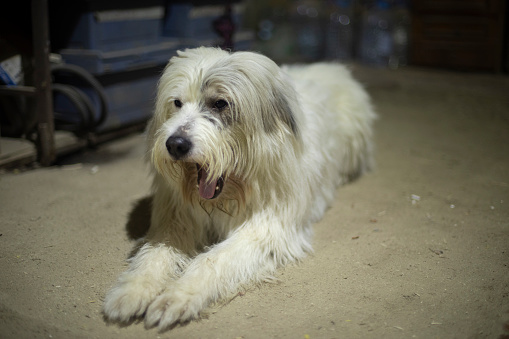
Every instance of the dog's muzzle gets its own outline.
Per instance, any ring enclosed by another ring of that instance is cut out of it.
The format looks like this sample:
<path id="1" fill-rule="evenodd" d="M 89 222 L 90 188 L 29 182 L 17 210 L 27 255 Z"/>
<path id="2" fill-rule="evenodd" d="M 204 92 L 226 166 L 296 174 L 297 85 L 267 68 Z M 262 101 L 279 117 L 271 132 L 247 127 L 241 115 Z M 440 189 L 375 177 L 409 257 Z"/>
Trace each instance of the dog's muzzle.
<path id="1" fill-rule="evenodd" d="M 203 199 L 214 199 L 221 193 L 224 185 L 224 181 L 222 177 L 215 179 L 208 180 L 208 171 L 207 167 L 196 163 L 197 173 L 197 186 L 199 194 Z M 192 142 L 188 139 L 180 135 L 171 135 L 166 142 L 166 147 L 169 153 L 174 160 L 183 160 L 190 153 L 193 146 Z"/>

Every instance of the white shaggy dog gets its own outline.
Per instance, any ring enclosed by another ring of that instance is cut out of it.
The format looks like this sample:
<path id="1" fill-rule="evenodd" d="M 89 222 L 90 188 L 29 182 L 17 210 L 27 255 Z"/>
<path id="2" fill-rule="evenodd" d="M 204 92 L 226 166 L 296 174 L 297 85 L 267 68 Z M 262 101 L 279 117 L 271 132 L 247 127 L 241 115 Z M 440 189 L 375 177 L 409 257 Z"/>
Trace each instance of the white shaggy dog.
<path id="1" fill-rule="evenodd" d="M 118 283 L 106 296 L 103 311 L 109 321 L 126 322 L 144 316 L 146 326 L 166 330 L 175 324 L 194 319 L 210 304 L 233 295 L 249 283 L 258 282 L 271 277 L 277 267 L 299 260 L 311 251 L 312 223 L 320 219 L 333 198 L 337 186 L 367 171 L 372 165 L 372 122 L 375 118 L 367 94 L 343 66 L 327 63 L 281 68 L 268 58 L 251 52 L 231 53 L 211 48 L 185 50 L 171 59 L 160 80 L 154 117 L 148 129 L 149 156 L 154 169 L 154 195 L 150 228 L 129 263 L 129 269 L 120 276 Z"/>

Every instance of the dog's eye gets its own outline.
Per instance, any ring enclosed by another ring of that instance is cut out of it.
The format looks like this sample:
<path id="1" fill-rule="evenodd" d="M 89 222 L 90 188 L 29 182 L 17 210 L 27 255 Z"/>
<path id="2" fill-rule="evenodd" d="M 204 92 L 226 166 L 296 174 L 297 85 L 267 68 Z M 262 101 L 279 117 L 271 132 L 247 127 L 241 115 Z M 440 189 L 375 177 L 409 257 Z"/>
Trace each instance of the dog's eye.
<path id="1" fill-rule="evenodd" d="M 174 105 L 179 108 L 183 107 L 182 106 L 182 102 L 180 100 L 176 99 L 175 101 L 174 99 Z"/>
<path id="2" fill-rule="evenodd" d="M 214 103 L 214 108 L 219 109 L 217 110 L 221 110 L 223 109 L 228 105 L 227 101 L 223 100 L 219 100 Z"/>

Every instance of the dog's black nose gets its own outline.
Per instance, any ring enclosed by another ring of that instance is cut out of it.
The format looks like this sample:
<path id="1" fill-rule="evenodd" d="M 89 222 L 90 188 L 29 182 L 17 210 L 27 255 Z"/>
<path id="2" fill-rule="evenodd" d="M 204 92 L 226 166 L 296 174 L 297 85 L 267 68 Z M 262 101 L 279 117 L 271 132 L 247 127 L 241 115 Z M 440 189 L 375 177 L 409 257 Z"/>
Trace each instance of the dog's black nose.
<path id="1" fill-rule="evenodd" d="M 166 147 L 170 155 L 176 160 L 178 160 L 184 157 L 188 154 L 192 147 L 192 143 L 187 139 L 181 136 L 170 136 L 166 142 Z"/>

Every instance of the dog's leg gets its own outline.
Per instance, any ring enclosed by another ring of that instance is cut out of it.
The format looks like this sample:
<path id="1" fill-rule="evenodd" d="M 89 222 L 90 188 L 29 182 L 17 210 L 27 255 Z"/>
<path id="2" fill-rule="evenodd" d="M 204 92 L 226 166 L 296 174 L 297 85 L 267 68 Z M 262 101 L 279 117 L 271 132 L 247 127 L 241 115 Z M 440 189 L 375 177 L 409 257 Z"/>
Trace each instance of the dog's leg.
<path id="1" fill-rule="evenodd" d="M 119 278 L 116 286 L 112 288 L 106 296 L 103 307 L 103 313 L 106 319 L 115 322 L 127 323 L 144 314 L 149 304 L 173 281 L 179 278 L 193 256 L 197 254 L 196 247 L 195 220 L 178 218 L 176 211 L 185 209 L 180 205 L 170 209 L 173 191 L 160 189 L 156 191 L 152 202 L 153 206 L 151 218 L 151 225 L 145 238 L 140 240 L 139 248 L 129 260 L 129 268 Z"/>
<path id="2" fill-rule="evenodd" d="M 162 331 L 167 329 L 177 322 L 183 322 L 198 318 L 200 312 L 210 304 L 220 299 L 237 293 L 242 284 L 261 280 L 271 276 L 278 265 L 301 258 L 311 249 L 309 242 L 310 231 L 285 230 L 281 223 L 266 216 L 257 220 L 265 223 L 261 225 L 253 220 L 243 225 L 227 239 L 221 243 L 214 246 L 207 252 L 200 254 L 189 264 L 182 277 L 157 297 L 147 310 L 145 320 L 146 328 L 157 326 Z"/>
<path id="3" fill-rule="evenodd" d="M 129 260 L 129 269 L 120 276 L 117 285 L 109 291 L 105 299 L 103 308 L 103 312 L 106 318 L 111 321 L 127 323 L 137 317 L 141 317 L 145 312 L 148 306 L 165 287 L 171 280 L 178 277 L 189 259 L 172 247 L 165 245 L 167 244 L 146 242 L 140 249 L 134 257 Z"/>

